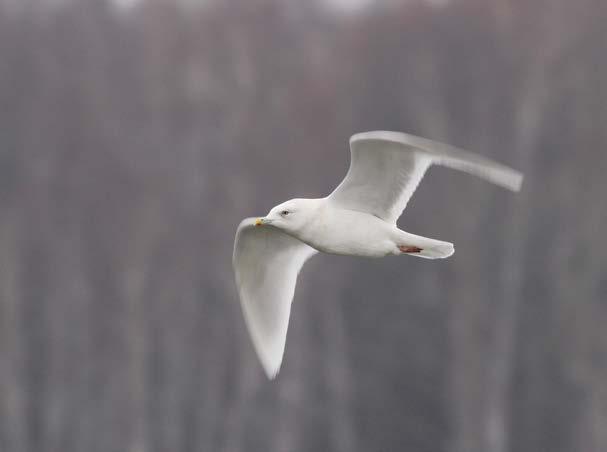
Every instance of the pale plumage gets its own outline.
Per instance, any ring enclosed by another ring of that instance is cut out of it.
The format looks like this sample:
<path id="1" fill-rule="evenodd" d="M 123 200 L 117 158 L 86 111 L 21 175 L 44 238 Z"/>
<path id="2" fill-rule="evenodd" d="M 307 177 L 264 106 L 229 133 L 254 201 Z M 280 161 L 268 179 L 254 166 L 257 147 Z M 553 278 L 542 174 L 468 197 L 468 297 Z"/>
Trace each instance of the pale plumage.
<path id="1" fill-rule="evenodd" d="M 254 218 L 242 220 L 237 232 L 233 258 L 235 274 L 245 320 L 257 353 L 268 376 L 272 379 L 280 369 L 280 358 L 283 354 L 291 305 L 298 273 L 306 260 L 318 251 L 274 227 L 258 228 L 254 226 Z"/>
<path id="2" fill-rule="evenodd" d="M 233 266 L 244 315 L 254 346 L 268 377 L 273 378 L 279 371 L 285 345 L 291 304 L 299 271 L 307 259 L 319 251 L 338 254 L 373 257 L 379 257 L 391 254 L 408 254 L 429 259 L 449 257 L 453 252 L 453 244 L 408 233 L 397 228 L 396 222 L 426 171 L 434 163 L 467 172 L 514 191 L 519 191 L 523 176 L 516 171 L 493 161 L 444 144 L 398 132 L 375 131 L 356 134 L 350 138 L 351 164 L 345 179 L 328 197 L 320 199 L 295 199 L 274 207 L 263 220 L 250 218 L 242 221 L 237 230 L 234 247 Z"/>

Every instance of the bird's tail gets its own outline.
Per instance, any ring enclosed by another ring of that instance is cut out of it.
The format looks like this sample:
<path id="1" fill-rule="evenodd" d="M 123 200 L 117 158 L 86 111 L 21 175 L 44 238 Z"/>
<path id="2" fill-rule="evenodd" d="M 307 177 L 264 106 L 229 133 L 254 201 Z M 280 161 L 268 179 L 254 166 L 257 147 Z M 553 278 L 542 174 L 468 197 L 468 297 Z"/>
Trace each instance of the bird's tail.
<path id="1" fill-rule="evenodd" d="M 454 247 L 452 243 L 412 234 L 399 230 L 399 235 L 397 242 L 398 254 L 407 254 L 423 258 L 430 259 L 446 258 L 450 256 L 454 253 Z"/>

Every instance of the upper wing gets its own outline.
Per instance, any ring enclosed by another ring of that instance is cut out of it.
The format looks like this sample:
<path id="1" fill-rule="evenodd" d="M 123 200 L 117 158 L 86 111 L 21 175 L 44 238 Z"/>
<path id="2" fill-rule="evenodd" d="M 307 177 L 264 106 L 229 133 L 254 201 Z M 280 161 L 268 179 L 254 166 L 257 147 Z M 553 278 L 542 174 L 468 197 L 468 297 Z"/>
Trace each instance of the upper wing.
<path id="1" fill-rule="evenodd" d="M 315 249 L 271 226 L 255 227 L 253 217 L 242 221 L 238 228 L 234 243 L 233 266 L 245 320 L 256 351 L 269 378 L 274 378 L 279 371 L 285 346 L 290 310 L 298 273 L 307 259 L 317 252 Z"/>
<path id="2" fill-rule="evenodd" d="M 431 164 L 439 164 L 470 173 L 513 191 L 519 191 L 522 181 L 522 174 L 510 168 L 488 159 L 448 145 L 404 133 L 383 131 L 358 133 L 350 137 L 351 161 L 348 173 L 339 186 L 329 195 L 328 199 L 344 208 L 367 212 L 390 222 L 396 222 L 426 171 Z"/>

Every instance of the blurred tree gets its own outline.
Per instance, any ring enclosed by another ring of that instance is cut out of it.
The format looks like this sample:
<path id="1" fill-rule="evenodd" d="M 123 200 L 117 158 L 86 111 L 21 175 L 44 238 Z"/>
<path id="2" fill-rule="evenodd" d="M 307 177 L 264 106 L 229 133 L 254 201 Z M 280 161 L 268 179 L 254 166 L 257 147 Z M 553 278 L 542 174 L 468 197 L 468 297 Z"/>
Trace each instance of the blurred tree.
<path id="1" fill-rule="evenodd" d="M 607 368 L 605 246 L 601 233 L 607 226 L 604 186 L 607 106 L 604 20 L 607 13 L 604 1 L 521 1 L 382 2 L 347 15 L 320 2 L 255 1 L 205 2 L 197 6 L 168 0 L 146 0 L 124 10 L 100 0 L 13 3 L 0 1 L 0 433 L 0 451 L 77 451 L 402 450 L 470 452 L 607 451 Z M 456 242 L 455 258 L 439 263 L 409 259 L 372 261 L 323 256 L 312 260 L 303 272 L 296 297 L 283 370 L 276 382 L 266 383 L 248 340 L 233 285 L 230 261 L 234 230 L 241 218 L 264 212 L 277 202 L 295 196 L 324 196 L 347 171 L 347 137 L 353 132 L 378 128 L 403 130 L 454 143 L 524 169 L 527 177 L 522 194 L 515 197 L 449 171 L 431 170 L 401 221 L 405 228 Z"/>

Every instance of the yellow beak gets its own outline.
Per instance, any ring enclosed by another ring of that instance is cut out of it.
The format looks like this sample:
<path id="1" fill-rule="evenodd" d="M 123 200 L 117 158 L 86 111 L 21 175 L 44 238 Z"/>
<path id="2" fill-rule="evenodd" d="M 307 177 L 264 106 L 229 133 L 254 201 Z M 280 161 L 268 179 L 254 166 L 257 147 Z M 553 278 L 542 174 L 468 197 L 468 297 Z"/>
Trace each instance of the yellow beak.
<path id="1" fill-rule="evenodd" d="M 263 219 L 261 218 L 257 218 L 255 221 L 255 226 L 259 226 L 263 225 Z"/>

